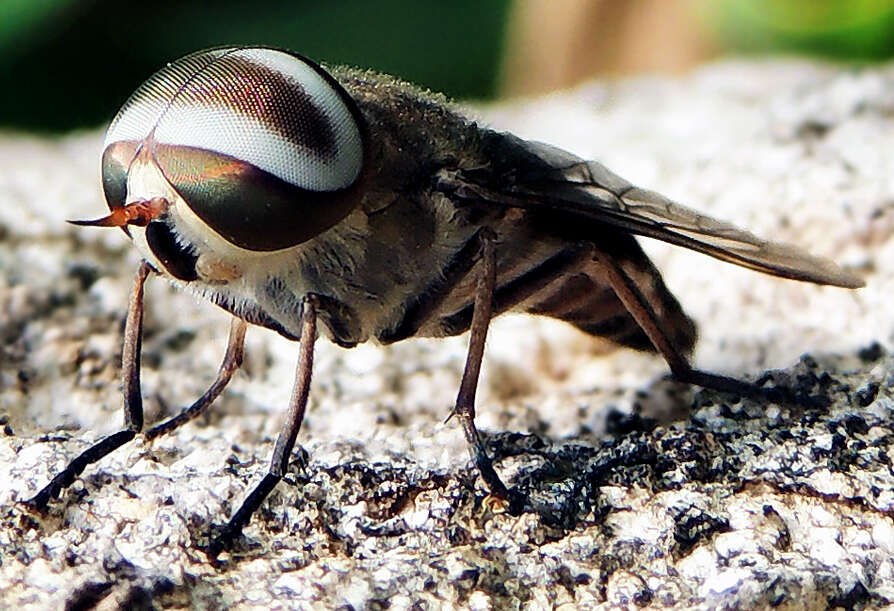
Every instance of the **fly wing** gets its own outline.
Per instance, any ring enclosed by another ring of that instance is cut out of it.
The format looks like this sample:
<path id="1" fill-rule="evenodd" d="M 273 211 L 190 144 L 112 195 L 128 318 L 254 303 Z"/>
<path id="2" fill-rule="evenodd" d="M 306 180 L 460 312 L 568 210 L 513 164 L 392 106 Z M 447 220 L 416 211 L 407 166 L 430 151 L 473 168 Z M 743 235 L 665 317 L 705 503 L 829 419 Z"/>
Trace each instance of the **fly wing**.
<path id="1" fill-rule="evenodd" d="M 725 222 L 712 218 L 680 205 L 655 192 L 636 187 L 595 161 L 585 161 L 563 150 L 541 143 L 525 141 L 510 135 L 490 132 L 483 141 L 484 152 L 492 161 L 491 168 L 459 172 L 459 193 L 497 203 L 528 208 L 550 208 L 621 228 L 627 231 L 685 247 L 725 261 L 773 275 L 799 280 L 856 289 L 864 285 L 862 279 L 824 258 L 814 256 L 796 246 L 767 241 Z"/>

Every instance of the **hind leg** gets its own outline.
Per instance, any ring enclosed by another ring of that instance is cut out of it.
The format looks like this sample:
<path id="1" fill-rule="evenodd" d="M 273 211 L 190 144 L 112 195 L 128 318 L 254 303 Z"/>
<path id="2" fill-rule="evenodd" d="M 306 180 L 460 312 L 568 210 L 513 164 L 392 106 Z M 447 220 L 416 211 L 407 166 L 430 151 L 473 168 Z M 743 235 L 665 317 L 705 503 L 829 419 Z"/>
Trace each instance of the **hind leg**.
<path id="1" fill-rule="evenodd" d="M 617 262 L 614 258 L 597 247 L 595 261 L 601 267 L 618 298 L 643 330 L 657 350 L 666 360 L 675 378 L 680 381 L 728 393 L 751 397 L 771 402 L 788 403 L 809 406 L 817 406 L 819 399 L 784 387 L 765 388 L 752 383 L 733 378 L 695 369 L 691 365 L 688 360 L 673 344 L 668 333 L 663 329 L 655 310 L 643 293 L 632 279 Z"/>

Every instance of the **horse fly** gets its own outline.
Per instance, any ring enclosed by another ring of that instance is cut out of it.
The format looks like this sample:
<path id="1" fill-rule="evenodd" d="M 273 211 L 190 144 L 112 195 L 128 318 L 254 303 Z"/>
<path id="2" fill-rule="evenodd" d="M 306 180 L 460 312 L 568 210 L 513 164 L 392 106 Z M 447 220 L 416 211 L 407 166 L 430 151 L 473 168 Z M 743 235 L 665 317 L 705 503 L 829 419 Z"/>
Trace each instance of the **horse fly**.
<path id="1" fill-rule="evenodd" d="M 687 359 L 696 339 L 695 328 L 633 235 L 655 238 L 765 273 L 803 281 L 853 288 L 863 285 L 857 276 L 792 246 L 773 243 L 681 206 L 656 193 L 633 186 L 597 162 L 586 161 L 557 148 L 480 127 L 440 97 L 379 73 L 341 67 L 325 69 L 301 55 L 264 47 L 228 47 L 197 52 L 165 66 L 137 89 L 109 126 L 102 155 L 102 183 L 110 215 L 76 224 L 122 228 L 143 257 L 133 285 L 124 336 L 123 359 L 124 428 L 86 449 L 27 503 L 40 511 L 90 465 L 134 438 L 143 428 L 140 382 L 140 355 L 144 281 L 156 274 L 207 298 L 233 315 L 228 346 L 216 380 L 194 404 L 143 433 L 148 440 L 164 435 L 206 411 L 241 364 L 247 324 L 261 325 L 299 343 L 299 363 L 285 424 L 277 440 L 268 472 L 208 545 L 212 557 L 230 545 L 285 472 L 307 404 L 317 331 L 344 348 L 372 340 L 387 344 L 411 337 L 442 337 L 471 331 L 466 364 L 453 413 L 461 425 L 473 460 L 491 494 L 523 509 L 525 500 L 501 481 L 474 424 L 474 399 L 489 320 L 505 311 L 518 311 L 554 317 L 619 345 L 661 353 L 678 380 L 724 391 L 797 401 L 803 398 L 784 388 L 765 388 L 692 368 Z"/>

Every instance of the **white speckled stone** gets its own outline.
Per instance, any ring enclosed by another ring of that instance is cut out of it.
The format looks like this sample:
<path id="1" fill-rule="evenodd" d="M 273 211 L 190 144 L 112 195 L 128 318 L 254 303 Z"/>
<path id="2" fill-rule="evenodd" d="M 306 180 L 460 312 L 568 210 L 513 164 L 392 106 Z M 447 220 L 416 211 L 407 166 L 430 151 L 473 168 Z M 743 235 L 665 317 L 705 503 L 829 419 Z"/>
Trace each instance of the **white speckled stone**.
<path id="1" fill-rule="evenodd" d="M 738 401 L 709 392 L 693 394 L 662 379 L 667 366 L 655 356 L 609 351 L 560 322 L 521 317 L 499 319 L 492 327 L 479 397 L 479 420 L 505 479 L 529 493 L 532 505 L 517 517 L 485 498 L 456 422 L 443 423 L 458 388 L 467 337 L 346 350 L 319 342 L 310 410 L 298 441 L 310 457 L 304 469 L 297 463 L 255 516 L 236 549 L 213 565 L 200 550 L 211 524 L 221 524 L 265 471 L 291 387 L 298 347 L 264 330 L 250 329 L 245 366 L 206 417 L 150 444 L 134 442 L 92 467 L 41 517 L 15 504 L 41 487 L 75 454 L 120 426 L 120 325 L 137 256 L 121 232 L 71 227 L 64 219 L 97 217 L 105 209 L 96 179 L 101 131 L 50 139 L 14 134 L 0 135 L 0 417 L 0 607 L 54 608 L 95 599 L 107 609 L 154 597 L 159 607 L 313 608 L 610 608 L 637 606 L 662 608 L 873 607 L 894 601 L 894 430 L 894 360 L 887 352 L 894 328 L 894 67 L 854 70 L 789 61 L 722 61 L 680 78 L 644 78 L 586 85 L 574 91 L 478 111 L 494 126 L 596 158 L 629 179 L 772 239 L 795 242 L 862 271 L 869 286 L 854 292 L 769 278 L 664 244 L 643 241 L 671 288 L 701 327 L 697 366 L 741 377 L 781 368 L 774 381 L 809 385 L 832 401 L 827 408 L 805 409 Z M 191 401 L 211 382 L 225 347 L 227 314 L 152 280 L 148 286 L 143 381 L 147 421 L 153 422 Z M 656 419 L 615 437 L 606 432 L 610 410 Z M 882 350 L 858 352 L 877 340 Z"/>

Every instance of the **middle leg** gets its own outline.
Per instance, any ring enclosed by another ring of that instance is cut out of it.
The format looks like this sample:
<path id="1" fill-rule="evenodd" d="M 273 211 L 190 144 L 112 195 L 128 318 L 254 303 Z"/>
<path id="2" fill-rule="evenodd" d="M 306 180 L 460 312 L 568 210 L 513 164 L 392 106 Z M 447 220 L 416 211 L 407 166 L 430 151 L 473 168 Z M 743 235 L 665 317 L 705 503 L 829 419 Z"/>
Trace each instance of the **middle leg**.
<path id="1" fill-rule="evenodd" d="M 489 324 L 492 314 L 493 296 L 496 279 L 496 270 L 494 236 L 489 232 L 482 235 L 482 242 L 480 266 L 474 301 L 474 309 L 470 329 L 469 347 L 462 380 L 454 408 L 451 414 L 458 418 L 469 446 L 471 456 L 492 495 L 506 500 L 510 498 L 509 491 L 494 469 L 474 422 L 475 412 L 475 397 Z"/>
<path id="2" fill-rule="evenodd" d="M 510 511 L 519 511 L 524 500 L 521 495 L 509 490 L 498 476 L 475 424 L 475 398 L 489 322 L 492 318 L 517 306 L 579 269 L 592 258 L 593 249 L 589 244 L 583 243 L 567 246 L 532 268 L 500 286 L 496 286 L 496 237 L 490 229 L 485 228 L 480 231 L 480 242 L 478 276 L 473 303 L 442 319 L 442 326 L 453 334 L 470 329 L 469 347 L 464 371 L 455 406 L 451 414 L 459 420 L 468 443 L 471 456 L 491 494 L 510 502 Z"/>

